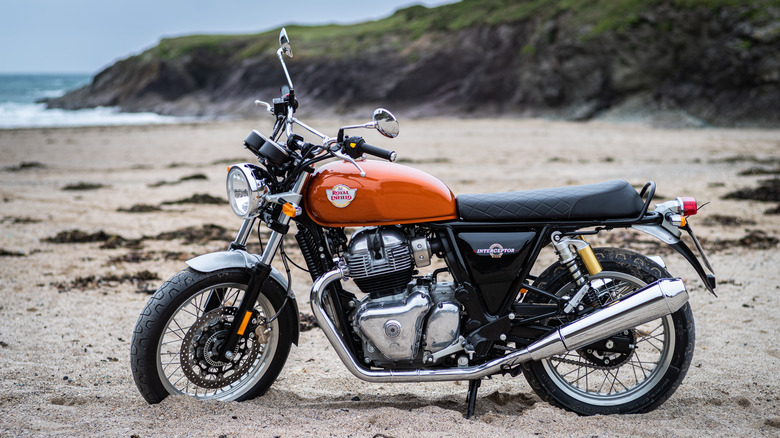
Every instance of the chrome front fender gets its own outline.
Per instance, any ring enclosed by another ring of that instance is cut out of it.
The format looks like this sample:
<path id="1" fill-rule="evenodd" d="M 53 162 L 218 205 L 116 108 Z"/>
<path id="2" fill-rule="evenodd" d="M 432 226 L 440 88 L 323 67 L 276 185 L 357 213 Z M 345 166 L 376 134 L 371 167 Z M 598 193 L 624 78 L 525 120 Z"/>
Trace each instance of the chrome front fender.
<path id="1" fill-rule="evenodd" d="M 228 268 L 241 268 L 250 269 L 260 262 L 260 257 L 242 250 L 231 250 L 204 254 L 185 261 L 188 266 L 197 271 L 206 273 Z M 284 290 L 288 290 L 288 283 L 286 278 L 276 269 L 271 267 L 270 277 L 280 285 Z M 288 294 L 292 300 L 296 299 L 291 289 Z"/>

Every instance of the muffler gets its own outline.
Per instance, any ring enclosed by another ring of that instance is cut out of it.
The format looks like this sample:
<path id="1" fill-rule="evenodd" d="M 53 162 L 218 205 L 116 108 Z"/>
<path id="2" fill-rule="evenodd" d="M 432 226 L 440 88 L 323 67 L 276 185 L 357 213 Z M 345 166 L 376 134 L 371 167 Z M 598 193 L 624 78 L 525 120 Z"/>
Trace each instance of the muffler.
<path id="1" fill-rule="evenodd" d="M 673 313 L 683 306 L 689 297 L 681 279 L 662 279 L 630 294 L 591 314 L 563 326 L 525 348 L 483 364 L 463 368 L 423 369 L 397 371 L 391 370 L 372 370 L 364 368 L 350 352 L 331 319 L 324 310 L 323 295 L 329 284 L 343 278 L 341 270 L 336 268 L 319 277 L 312 287 L 310 299 L 314 316 L 339 357 L 350 372 L 360 379 L 371 382 L 418 382 L 472 380 L 499 373 L 526 361 L 544 359 L 586 346 L 612 335 Z"/>
<path id="2" fill-rule="evenodd" d="M 589 345 L 614 334 L 671 314 L 683 306 L 688 301 L 689 296 L 682 280 L 678 279 L 662 279 L 619 299 L 598 311 L 563 326 L 551 334 L 527 347 L 529 357 L 533 360 L 541 360 Z M 525 360 L 513 361 L 519 363 Z"/>

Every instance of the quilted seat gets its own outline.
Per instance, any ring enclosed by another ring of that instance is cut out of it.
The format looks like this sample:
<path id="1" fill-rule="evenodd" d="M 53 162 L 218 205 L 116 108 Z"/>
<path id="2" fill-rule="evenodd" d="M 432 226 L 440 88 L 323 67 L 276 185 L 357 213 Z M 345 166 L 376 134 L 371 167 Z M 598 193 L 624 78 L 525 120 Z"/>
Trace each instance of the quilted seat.
<path id="1" fill-rule="evenodd" d="M 568 220 L 580 220 L 630 218 L 638 216 L 644 204 L 635 189 L 626 180 L 613 180 L 600 183 L 575 186 L 511 192 L 480 194 L 464 194 L 456 197 L 458 213 L 462 221 L 498 222 L 503 221 Z"/>

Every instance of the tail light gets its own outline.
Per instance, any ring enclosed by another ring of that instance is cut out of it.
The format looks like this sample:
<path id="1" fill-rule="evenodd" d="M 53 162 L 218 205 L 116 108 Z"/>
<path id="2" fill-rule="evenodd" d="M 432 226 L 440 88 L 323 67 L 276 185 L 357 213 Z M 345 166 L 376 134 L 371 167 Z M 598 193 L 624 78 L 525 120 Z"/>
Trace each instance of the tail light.
<path id="1" fill-rule="evenodd" d="M 680 213 L 684 216 L 691 216 L 697 214 L 697 204 L 696 200 L 692 197 L 679 197 L 675 199 L 679 203 Z"/>

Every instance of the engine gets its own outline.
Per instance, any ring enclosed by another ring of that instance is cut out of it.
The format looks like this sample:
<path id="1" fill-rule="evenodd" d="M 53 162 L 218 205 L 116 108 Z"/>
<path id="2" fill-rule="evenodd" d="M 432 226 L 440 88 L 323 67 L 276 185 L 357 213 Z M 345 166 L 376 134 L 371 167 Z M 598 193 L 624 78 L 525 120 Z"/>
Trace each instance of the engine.
<path id="1" fill-rule="evenodd" d="M 360 289 L 367 295 L 358 305 L 353 315 L 353 326 L 363 341 L 364 361 L 379 366 L 401 362 L 409 362 L 422 357 L 422 352 L 434 353 L 451 345 L 459 336 L 461 307 L 454 297 L 454 284 L 446 282 L 435 282 L 429 277 L 420 277 L 413 279 L 415 265 L 421 267 L 430 264 L 430 247 L 425 237 L 411 239 L 400 228 L 364 228 L 354 234 L 344 258 L 352 278 Z"/>
<path id="2" fill-rule="evenodd" d="M 394 295 L 403 290 L 411 280 L 414 269 L 414 264 L 411 254 L 411 248 L 407 237 L 400 229 L 392 228 L 364 228 L 355 233 L 352 238 L 348 251 L 344 256 L 351 276 L 361 291 L 368 294 L 373 298 L 378 298 Z"/>

